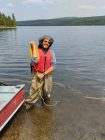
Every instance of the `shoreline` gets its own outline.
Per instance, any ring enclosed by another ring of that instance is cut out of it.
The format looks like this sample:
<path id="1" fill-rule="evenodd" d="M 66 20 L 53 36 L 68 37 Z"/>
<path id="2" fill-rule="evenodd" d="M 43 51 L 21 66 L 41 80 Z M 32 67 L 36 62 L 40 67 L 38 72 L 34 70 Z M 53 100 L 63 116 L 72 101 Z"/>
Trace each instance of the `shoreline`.
<path id="1" fill-rule="evenodd" d="M 0 29 L 16 29 L 16 27 L 8 27 L 2 26 L 4 27 L 0 26 Z"/>

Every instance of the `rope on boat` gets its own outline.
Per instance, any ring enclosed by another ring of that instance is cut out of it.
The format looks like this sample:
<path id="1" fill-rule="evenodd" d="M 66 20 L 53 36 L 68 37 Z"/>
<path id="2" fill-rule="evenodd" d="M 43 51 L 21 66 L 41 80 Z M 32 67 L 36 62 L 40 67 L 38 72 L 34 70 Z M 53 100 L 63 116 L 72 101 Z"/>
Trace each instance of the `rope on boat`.
<path id="1" fill-rule="evenodd" d="M 1 82 L 0 81 L 0 86 L 7 86 L 7 85 Z"/>

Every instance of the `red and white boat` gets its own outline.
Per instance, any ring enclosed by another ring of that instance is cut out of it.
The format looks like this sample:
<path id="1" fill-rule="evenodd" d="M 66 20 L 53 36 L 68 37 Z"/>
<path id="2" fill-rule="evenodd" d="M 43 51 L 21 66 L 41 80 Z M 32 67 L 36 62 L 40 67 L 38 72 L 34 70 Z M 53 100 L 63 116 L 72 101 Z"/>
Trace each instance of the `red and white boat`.
<path id="1" fill-rule="evenodd" d="M 24 88 L 25 85 L 8 86 L 6 86 L 2 85 L 1 87 L 0 85 L 0 132 L 8 122 L 13 116 L 16 112 L 21 106 L 23 103 L 25 99 L 25 95 Z"/>

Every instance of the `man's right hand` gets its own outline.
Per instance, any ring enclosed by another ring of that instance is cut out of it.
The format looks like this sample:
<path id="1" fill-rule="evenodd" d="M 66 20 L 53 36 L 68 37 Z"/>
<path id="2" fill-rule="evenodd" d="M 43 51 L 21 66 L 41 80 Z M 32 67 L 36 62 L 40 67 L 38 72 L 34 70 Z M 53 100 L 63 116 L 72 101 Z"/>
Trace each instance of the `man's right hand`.
<path id="1" fill-rule="evenodd" d="M 36 45 L 35 41 L 31 41 L 30 44 L 30 45 L 35 46 L 36 46 Z"/>

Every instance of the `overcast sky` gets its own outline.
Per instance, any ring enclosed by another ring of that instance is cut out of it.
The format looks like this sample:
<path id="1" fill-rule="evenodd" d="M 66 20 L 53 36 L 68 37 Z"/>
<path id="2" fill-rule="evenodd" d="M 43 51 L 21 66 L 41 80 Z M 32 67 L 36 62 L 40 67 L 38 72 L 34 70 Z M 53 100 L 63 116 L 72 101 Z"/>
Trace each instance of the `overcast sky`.
<path id="1" fill-rule="evenodd" d="M 14 13 L 16 20 L 20 21 L 21 20 L 29 20 L 44 19 L 48 19 L 62 17 L 81 17 L 96 16 L 100 16 L 105 15 L 105 0 L 0 0 L 0 11 L 7 15 L 12 15 L 12 13 Z"/>

